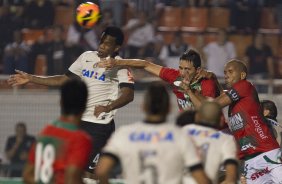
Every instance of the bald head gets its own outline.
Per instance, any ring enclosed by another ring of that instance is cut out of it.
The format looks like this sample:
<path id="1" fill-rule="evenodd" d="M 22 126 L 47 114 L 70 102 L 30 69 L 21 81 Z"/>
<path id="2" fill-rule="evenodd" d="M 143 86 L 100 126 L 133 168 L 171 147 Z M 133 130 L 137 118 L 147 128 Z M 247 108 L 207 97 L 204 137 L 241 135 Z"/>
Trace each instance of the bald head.
<path id="1" fill-rule="evenodd" d="M 208 101 L 203 103 L 198 111 L 198 117 L 200 122 L 204 122 L 209 124 L 213 126 L 218 126 L 220 122 L 221 116 L 221 108 L 219 104 L 215 102 L 212 102 Z"/>
<path id="2" fill-rule="evenodd" d="M 234 59 L 230 60 L 227 64 L 228 65 L 230 65 L 234 66 L 235 69 L 239 72 L 245 72 L 247 75 L 247 68 L 245 64 L 241 61 L 239 60 Z"/>

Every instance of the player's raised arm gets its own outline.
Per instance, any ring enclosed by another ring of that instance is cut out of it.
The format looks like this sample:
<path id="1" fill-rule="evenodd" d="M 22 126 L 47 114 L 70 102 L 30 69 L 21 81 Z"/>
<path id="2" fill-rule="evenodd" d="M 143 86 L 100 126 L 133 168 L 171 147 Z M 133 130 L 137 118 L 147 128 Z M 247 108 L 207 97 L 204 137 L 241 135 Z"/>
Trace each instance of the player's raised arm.
<path id="1" fill-rule="evenodd" d="M 61 86 L 65 81 L 69 79 L 66 75 L 47 76 L 37 76 L 26 73 L 22 71 L 16 70 L 16 74 L 10 76 L 10 77 L 7 81 L 9 85 L 13 86 L 17 86 L 22 85 L 29 83 L 33 83 L 42 85 L 51 86 Z"/>
<path id="2" fill-rule="evenodd" d="M 99 66 L 102 67 L 111 68 L 115 66 L 126 66 L 135 68 L 139 68 L 144 69 L 149 72 L 153 74 L 154 75 L 159 76 L 160 72 L 162 68 L 162 66 L 155 64 L 146 60 L 138 59 L 114 59 L 110 58 L 112 59 L 107 59 L 101 61 L 103 62 L 99 63 Z"/>

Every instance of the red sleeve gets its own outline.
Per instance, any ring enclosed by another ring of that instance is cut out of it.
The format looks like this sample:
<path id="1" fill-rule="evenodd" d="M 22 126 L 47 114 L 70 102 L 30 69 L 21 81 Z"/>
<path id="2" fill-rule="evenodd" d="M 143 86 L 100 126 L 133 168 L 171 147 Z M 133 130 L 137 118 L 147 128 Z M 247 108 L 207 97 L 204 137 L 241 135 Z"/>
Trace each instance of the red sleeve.
<path id="1" fill-rule="evenodd" d="M 80 168 L 84 169 L 89 160 L 89 158 L 93 148 L 92 147 L 92 142 L 89 136 L 83 133 L 80 133 L 75 136 L 75 140 L 71 146 L 70 151 L 71 154 L 68 155 L 68 157 L 67 161 L 68 165 L 74 165 Z"/>
<path id="2" fill-rule="evenodd" d="M 169 83 L 169 84 L 173 84 L 173 82 L 177 79 L 175 78 L 179 77 L 179 71 L 174 69 L 170 68 L 163 67 L 160 72 L 159 77 L 163 80 Z"/>
<path id="3" fill-rule="evenodd" d="M 217 93 L 217 86 L 215 82 L 213 81 L 215 80 L 202 80 L 201 84 L 202 88 L 201 92 L 203 96 L 215 98 Z"/>
<path id="4" fill-rule="evenodd" d="M 249 96 L 253 91 L 251 83 L 250 83 L 245 80 L 242 80 L 238 82 L 233 85 L 231 89 L 227 92 L 227 94 L 233 102 L 235 102 L 242 98 Z"/>
<path id="5" fill-rule="evenodd" d="M 28 162 L 30 162 L 32 164 L 36 163 L 35 162 L 35 147 L 36 143 L 33 143 L 33 144 L 29 152 L 28 158 Z"/>

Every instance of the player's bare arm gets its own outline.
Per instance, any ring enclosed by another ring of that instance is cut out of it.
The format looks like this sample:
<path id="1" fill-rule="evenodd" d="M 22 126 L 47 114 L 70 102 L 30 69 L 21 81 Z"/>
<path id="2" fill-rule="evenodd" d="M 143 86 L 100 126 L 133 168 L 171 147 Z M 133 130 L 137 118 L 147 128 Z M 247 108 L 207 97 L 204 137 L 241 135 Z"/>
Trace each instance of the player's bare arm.
<path id="1" fill-rule="evenodd" d="M 82 182 L 82 177 L 84 172 L 83 170 L 73 165 L 74 166 L 68 166 L 67 170 L 66 168 L 65 177 L 65 184 L 84 184 L 83 180 Z"/>
<path id="2" fill-rule="evenodd" d="M 194 82 L 201 80 L 203 78 L 209 79 L 213 79 L 215 81 L 216 85 L 220 91 L 220 93 L 223 93 L 223 89 L 218 80 L 216 75 L 212 72 L 204 69 L 203 68 L 199 68 L 198 70 L 197 68 L 197 72 L 194 78 L 194 81 L 192 82 L 196 81 Z"/>
<path id="3" fill-rule="evenodd" d="M 128 87 L 123 87 L 120 89 L 121 93 L 120 97 L 106 106 L 99 105 L 95 107 L 94 112 L 94 114 L 97 118 L 101 113 L 105 112 L 107 113 L 111 111 L 122 107 L 133 101 L 134 97 L 134 90 Z"/>
<path id="4" fill-rule="evenodd" d="M 29 184 L 35 184 L 34 177 L 34 166 L 32 164 L 28 163 L 27 163 L 23 171 L 23 179 L 24 183 Z"/>
<path id="5" fill-rule="evenodd" d="M 237 164 L 231 163 L 230 164 L 226 164 L 225 167 L 226 172 L 225 172 L 226 174 L 225 179 L 222 183 L 221 181 L 221 184 L 235 184 L 237 183 L 238 169 Z"/>
<path id="6" fill-rule="evenodd" d="M 61 86 L 65 81 L 69 79 L 66 75 L 47 76 L 37 76 L 26 73 L 22 71 L 16 70 L 15 70 L 17 74 L 13 75 L 12 74 L 8 80 L 8 84 L 12 86 L 16 86 L 23 85 L 28 83 L 32 83 L 37 84 L 49 86 Z"/>
<path id="7" fill-rule="evenodd" d="M 126 66 L 136 68 L 144 69 L 150 73 L 154 75 L 159 76 L 160 72 L 162 68 L 162 66 L 158 65 L 146 60 L 136 59 L 115 59 L 109 58 L 111 59 L 106 59 L 99 63 L 98 66 L 100 67 L 111 68 L 115 66 Z"/>
<path id="8" fill-rule="evenodd" d="M 191 174 L 192 176 L 198 184 L 211 184 L 211 181 L 210 180 L 205 173 L 203 169 L 198 169 L 191 171 Z"/>
<path id="9" fill-rule="evenodd" d="M 222 94 L 214 100 L 218 103 L 219 103 L 219 104 L 222 108 L 227 106 L 231 104 L 232 102 L 230 98 L 227 94 L 223 93 Z"/>
<path id="10" fill-rule="evenodd" d="M 102 156 L 99 161 L 95 172 L 96 172 L 96 174 L 99 179 L 99 183 L 102 184 L 109 184 L 109 180 L 108 182 L 110 172 L 115 164 L 116 164 L 116 162 L 112 157 L 108 156 Z"/>

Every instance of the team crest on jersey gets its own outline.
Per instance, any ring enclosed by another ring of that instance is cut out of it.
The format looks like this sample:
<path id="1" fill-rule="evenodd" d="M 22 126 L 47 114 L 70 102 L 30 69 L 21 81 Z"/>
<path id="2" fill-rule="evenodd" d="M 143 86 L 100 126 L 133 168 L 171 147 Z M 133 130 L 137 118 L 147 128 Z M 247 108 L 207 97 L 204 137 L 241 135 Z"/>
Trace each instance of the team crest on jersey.
<path id="1" fill-rule="evenodd" d="M 103 72 L 102 74 L 95 71 L 89 70 L 84 69 L 83 71 L 82 69 L 82 76 L 89 78 L 93 78 L 101 81 L 105 81 L 105 75 Z"/>
<path id="2" fill-rule="evenodd" d="M 251 149 L 255 150 L 257 146 L 257 143 L 255 139 L 250 136 L 248 136 L 241 138 L 239 141 L 240 149 L 241 151 L 245 151 L 249 149 Z"/>
<path id="3" fill-rule="evenodd" d="M 174 136 L 172 132 L 168 132 L 164 131 L 162 132 L 132 132 L 129 136 L 129 140 L 132 142 L 151 142 L 155 143 L 162 142 L 172 142 L 174 140 Z"/>
<path id="4" fill-rule="evenodd" d="M 219 139 L 221 135 L 219 132 L 212 132 L 205 130 L 200 130 L 193 128 L 194 129 L 189 129 L 188 131 L 188 135 L 193 136 L 208 138 L 215 139 Z"/>

